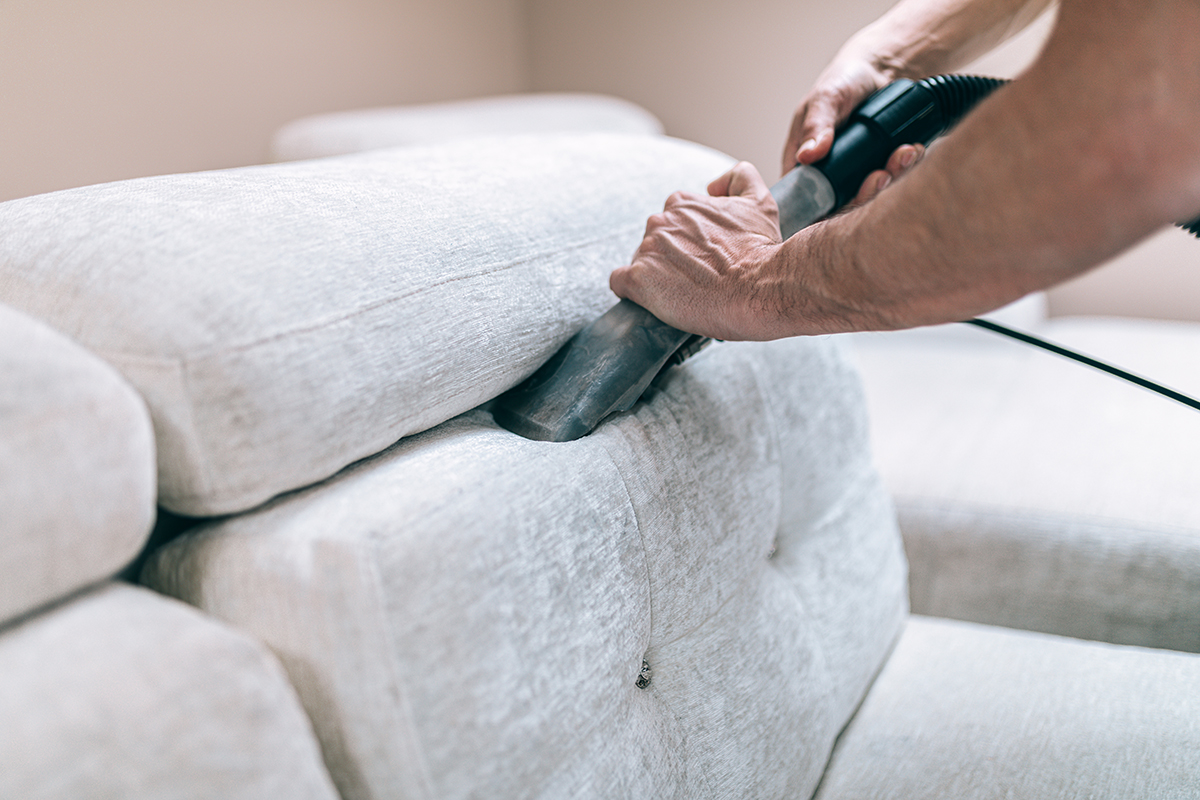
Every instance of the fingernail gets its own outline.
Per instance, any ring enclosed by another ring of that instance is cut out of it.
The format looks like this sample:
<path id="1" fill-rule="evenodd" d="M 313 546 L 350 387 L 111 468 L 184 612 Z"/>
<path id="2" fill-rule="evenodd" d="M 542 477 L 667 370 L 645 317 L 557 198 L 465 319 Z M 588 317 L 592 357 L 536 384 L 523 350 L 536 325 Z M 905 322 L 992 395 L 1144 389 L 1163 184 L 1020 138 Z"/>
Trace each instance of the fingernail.
<path id="1" fill-rule="evenodd" d="M 797 155 L 798 159 L 802 157 L 816 148 L 816 139 L 811 138 L 803 142 L 798 151 Z"/>
<path id="2" fill-rule="evenodd" d="M 889 185 L 892 179 L 890 174 L 885 174 L 880 177 L 877 182 L 876 192 L 882 191 L 884 189 Z"/>
<path id="3" fill-rule="evenodd" d="M 900 165 L 902 169 L 907 169 L 914 163 L 917 154 L 915 150 L 908 150 L 900 156 Z"/>

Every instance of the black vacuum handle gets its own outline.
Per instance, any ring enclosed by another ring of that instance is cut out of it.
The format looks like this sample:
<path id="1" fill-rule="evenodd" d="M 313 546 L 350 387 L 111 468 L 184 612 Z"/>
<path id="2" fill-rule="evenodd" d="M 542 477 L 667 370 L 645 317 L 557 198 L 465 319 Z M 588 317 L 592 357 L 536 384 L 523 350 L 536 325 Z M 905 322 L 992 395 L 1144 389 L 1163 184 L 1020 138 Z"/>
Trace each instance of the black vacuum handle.
<path id="1" fill-rule="evenodd" d="M 829 153 L 814 165 L 830 181 L 836 196 L 836 208 L 840 208 L 855 197 L 868 174 L 884 166 L 892 153 L 903 144 L 927 144 L 951 127 L 982 99 L 1006 81 L 978 76 L 944 75 L 915 81 L 899 79 L 877 91 L 861 104 L 837 133 Z"/>

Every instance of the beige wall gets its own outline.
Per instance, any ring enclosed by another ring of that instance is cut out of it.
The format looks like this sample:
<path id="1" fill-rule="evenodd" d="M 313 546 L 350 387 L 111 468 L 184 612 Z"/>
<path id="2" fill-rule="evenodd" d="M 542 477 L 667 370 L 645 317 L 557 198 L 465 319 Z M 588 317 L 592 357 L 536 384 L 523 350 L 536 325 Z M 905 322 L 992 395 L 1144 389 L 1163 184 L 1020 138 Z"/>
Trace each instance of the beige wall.
<path id="1" fill-rule="evenodd" d="M 661 118 L 672 135 L 701 142 L 755 163 L 770 180 L 778 175 L 780 152 L 793 107 L 845 38 L 888 8 L 887 0 L 464 0 L 0 0 L 0 200 L 61 188 L 134 176 L 262 162 L 271 133 L 286 121 L 309 113 L 382 104 L 431 101 L 526 90 L 587 90 L 615 94 L 642 104 Z M 1200 320 L 1200 244 L 1179 232 L 1168 232 L 1115 263 L 1050 293 L 1053 313 L 1111 313 Z M 984 74 L 1012 75 L 1035 54 L 1046 24 L 973 67 Z"/>
<path id="2" fill-rule="evenodd" d="M 891 5 L 894 0 L 746 0 L 733 4 L 722 0 L 528 0 L 530 64 L 534 89 L 583 89 L 618 94 L 643 105 L 662 118 L 669 134 L 697 141 L 754 163 L 770 181 L 779 175 L 782 145 L 794 106 L 844 40 Z M 1200 242 L 1178 231 L 1167 231 L 1102 268 L 1049 292 L 1053 314 L 1110 314 L 1200 320 Z M 1011 78 L 1034 58 L 1053 20 L 1048 15 L 1020 36 L 965 70 Z"/>
<path id="3" fill-rule="evenodd" d="M 724 0 L 528 0 L 530 58 L 533 87 L 540 90 L 583 89 L 617 94 L 644 105 L 662 119 L 669 134 L 706 144 L 755 164 L 769 180 L 778 176 L 783 140 L 795 104 L 844 39 L 888 8 L 894 0 L 745 0 L 735 3 Z"/>
<path id="4" fill-rule="evenodd" d="M 662 119 L 669 134 L 706 144 L 755 164 L 769 181 L 779 176 L 783 143 L 795 106 L 847 37 L 888 9 L 895 0 L 745 0 L 736 4 L 721 0 L 528 0 L 530 62 L 533 88 L 540 90 L 583 89 L 616 94 L 644 105 Z M 1045 23 L 978 65 L 990 74 L 1012 76 L 1034 56 L 1047 27 Z"/>
<path id="5" fill-rule="evenodd" d="M 270 135 L 281 123 L 308 113 L 369 105 L 454 98 L 525 89 L 528 83 L 522 0 L 0 0 L 0 199 L 125 177 L 262 162 Z"/>

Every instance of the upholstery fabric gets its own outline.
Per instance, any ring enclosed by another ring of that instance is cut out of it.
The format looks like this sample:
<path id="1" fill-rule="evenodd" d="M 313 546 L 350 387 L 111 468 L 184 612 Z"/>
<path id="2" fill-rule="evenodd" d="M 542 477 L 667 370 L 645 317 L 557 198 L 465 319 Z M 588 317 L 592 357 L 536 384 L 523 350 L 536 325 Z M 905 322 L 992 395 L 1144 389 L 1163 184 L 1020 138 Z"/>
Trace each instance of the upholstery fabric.
<path id="1" fill-rule="evenodd" d="M 914 617 L 858 712 L 840 739 L 816 800 L 955 800 L 1071 798 L 1124 798 L 1144 800 L 1183 800 L 1195 797 L 1200 780 L 1200 662 L 1196 655 L 1094 643 L 951 621 Z"/>
<path id="2" fill-rule="evenodd" d="M 1200 467 L 1200 413 L 1083 366 L 965 326 L 857 339 L 853 349 L 865 377 L 879 467 L 895 497 L 909 558 L 912 606 L 919 613 L 1119 643 L 1200 651 Z M 1132 320 L 1062 319 L 1041 326 L 1044 336 L 1200 396 L 1200 326 Z"/>
<path id="3" fill-rule="evenodd" d="M 637 105 L 614 97 L 590 94 L 540 93 L 498 96 L 462 101 L 366 109 L 310 116 L 291 122 L 276 133 L 271 144 L 272 161 L 286 161 L 345 154 L 394 146 L 427 144 L 492 135 L 575 131 L 656 135 L 664 132 L 661 123 L 649 112 Z"/>
<path id="4" fill-rule="evenodd" d="M 0 305 L 0 623 L 110 576 L 132 560 L 147 539 L 154 517 L 155 477 L 153 436 L 147 412 L 139 397 L 113 369 L 43 324 Z"/>
<path id="5" fill-rule="evenodd" d="M 307 719 L 276 660 L 262 647 L 174 601 L 124 584 L 112 584 L 0 632 L 0 753 L 0 797 L 28 800 L 116 799 L 129 800 L 183 800 L 201 796 L 233 800 L 332 800 L 336 798 Z"/>
<path id="6" fill-rule="evenodd" d="M 118 367 L 148 401 L 157 437 L 161 504 L 174 512 L 204 516 L 245 510 L 278 494 L 325 478 L 348 464 L 476 406 L 520 381 L 571 335 L 616 301 L 606 286 L 609 271 L 629 259 L 644 233 L 645 220 L 677 188 L 699 189 L 731 164 L 727 157 L 695 145 L 648 136 L 565 135 L 482 140 L 463 146 L 398 149 L 332 159 L 142 179 L 65 191 L 0 203 L 0 299 L 44 319 Z"/>
<path id="7" fill-rule="evenodd" d="M 314 723 L 343 798 L 791 798 L 811 795 L 834 741 L 894 642 L 906 611 L 903 555 L 890 505 L 870 462 L 858 380 L 829 340 L 796 340 L 766 344 L 716 344 L 673 372 L 650 399 L 574 443 L 531 442 L 497 428 L 483 409 L 408 440 L 320 485 L 236 518 L 209 524 L 152 554 L 142 580 L 260 637 L 281 657 Z M 638 688 L 644 660 L 649 683 Z"/>

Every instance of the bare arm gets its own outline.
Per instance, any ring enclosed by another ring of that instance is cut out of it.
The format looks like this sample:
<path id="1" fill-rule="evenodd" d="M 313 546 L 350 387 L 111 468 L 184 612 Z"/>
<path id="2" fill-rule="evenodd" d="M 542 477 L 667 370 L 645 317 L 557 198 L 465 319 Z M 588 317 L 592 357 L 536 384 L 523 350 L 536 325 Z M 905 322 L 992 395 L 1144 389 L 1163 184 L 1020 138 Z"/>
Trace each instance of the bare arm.
<path id="1" fill-rule="evenodd" d="M 613 272 L 612 287 L 678 327 L 718 337 L 759 339 L 860 329 L 888 329 L 964 319 L 1080 273 L 1166 224 L 1200 213 L 1200 75 L 1195 54 L 1200 52 L 1200 3 L 1195 0 L 1063 0 L 1056 28 L 1043 54 L 1026 74 L 985 101 L 921 165 L 869 204 L 804 230 L 784 243 L 763 238 L 761 225 L 745 236 L 719 212 L 696 213 L 702 198 L 680 197 L 652 222 L 632 266 Z M 774 204 L 761 193 L 762 179 L 745 164 L 726 185 L 743 218 L 752 206 L 770 220 Z"/>

